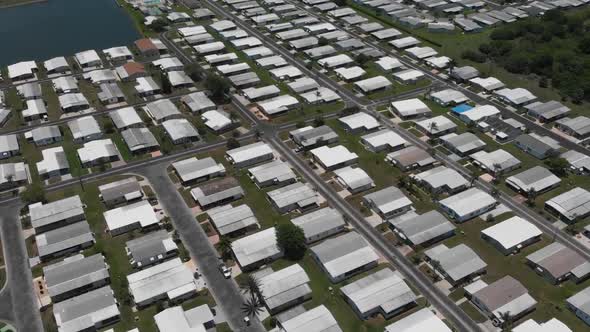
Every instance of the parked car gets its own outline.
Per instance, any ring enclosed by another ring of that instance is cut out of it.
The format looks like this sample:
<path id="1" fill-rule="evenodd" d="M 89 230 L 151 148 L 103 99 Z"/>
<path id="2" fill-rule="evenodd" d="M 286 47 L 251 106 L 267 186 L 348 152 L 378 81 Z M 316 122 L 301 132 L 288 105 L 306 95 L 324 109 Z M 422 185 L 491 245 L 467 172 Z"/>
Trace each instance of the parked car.
<path id="1" fill-rule="evenodd" d="M 224 263 L 220 263 L 218 267 L 222 275 L 227 279 L 231 278 L 232 273 L 231 272 L 231 268 L 228 268 Z"/>

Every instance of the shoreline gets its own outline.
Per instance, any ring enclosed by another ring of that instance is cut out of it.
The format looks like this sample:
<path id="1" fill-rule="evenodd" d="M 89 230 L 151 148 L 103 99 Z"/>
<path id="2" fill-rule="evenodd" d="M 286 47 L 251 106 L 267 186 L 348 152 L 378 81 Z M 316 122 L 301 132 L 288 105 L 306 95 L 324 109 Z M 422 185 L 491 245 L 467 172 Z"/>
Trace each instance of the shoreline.
<path id="1" fill-rule="evenodd" d="M 11 8 L 16 7 L 28 5 L 39 3 L 47 2 L 50 0 L 28 0 L 30 1 L 25 1 L 17 3 L 6 5 L 0 5 L 0 10 L 3 9 Z"/>

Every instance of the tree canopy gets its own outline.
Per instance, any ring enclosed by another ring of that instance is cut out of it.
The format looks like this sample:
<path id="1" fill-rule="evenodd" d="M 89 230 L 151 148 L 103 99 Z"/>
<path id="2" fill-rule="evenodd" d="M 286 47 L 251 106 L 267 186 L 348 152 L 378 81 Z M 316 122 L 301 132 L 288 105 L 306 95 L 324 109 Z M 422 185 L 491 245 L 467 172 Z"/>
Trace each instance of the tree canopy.
<path id="1" fill-rule="evenodd" d="M 282 249 L 286 258 L 292 260 L 298 260 L 302 258 L 305 254 L 306 250 L 305 237 L 303 230 L 299 227 L 289 222 L 278 224 L 276 233 L 277 241 L 278 246 Z"/>

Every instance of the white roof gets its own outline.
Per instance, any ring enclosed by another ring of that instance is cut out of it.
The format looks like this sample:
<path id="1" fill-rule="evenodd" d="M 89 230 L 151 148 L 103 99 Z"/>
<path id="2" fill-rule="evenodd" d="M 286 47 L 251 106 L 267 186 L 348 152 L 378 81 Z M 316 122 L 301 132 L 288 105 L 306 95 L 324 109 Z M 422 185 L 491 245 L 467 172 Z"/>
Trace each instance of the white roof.
<path id="1" fill-rule="evenodd" d="M 342 332 L 336 320 L 330 312 L 324 305 L 320 305 L 286 321 L 281 324 L 285 332 Z"/>
<path id="2" fill-rule="evenodd" d="M 405 317 L 394 323 L 389 325 L 385 328 L 385 332 L 426 332 L 424 331 L 433 332 L 452 332 L 452 330 L 436 315 L 430 310 L 425 308 Z"/>
<path id="3" fill-rule="evenodd" d="M 420 41 L 414 37 L 408 36 L 409 37 L 405 37 L 398 39 L 394 40 L 388 43 L 397 48 L 404 48 L 415 45 L 420 44 Z"/>
<path id="4" fill-rule="evenodd" d="M 266 86 L 257 88 L 255 87 L 249 88 L 242 90 L 242 91 L 247 98 L 251 100 L 271 95 L 275 95 L 279 93 L 280 93 L 281 90 L 275 85 L 270 85 Z"/>
<path id="5" fill-rule="evenodd" d="M 41 161 L 36 164 L 39 174 L 51 173 L 49 172 L 70 168 L 63 148 L 60 146 L 47 149 L 41 151 L 43 158 Z"/>
<path id="6" fill-rule="evenodd" d="M 447 67 L 449 63 L 450 63 L 452 59 L 446 56 L 439 56 L 437 57 L 430 57 L 424 60 L 426 63 L 432 67 L 440 69 Z"/>
<path id="7" fill-rule="evenodd" d="M 299 104 L 299 101 L 294 97 L 290 95 L 286 94 L 259 102 L 258 103 L 259 108 L 263 110 L 267 114 L 271 115 L 284 112 Z"/>
<path id="8" fill-rule="evenodd" d="M 501 149 L 499 149 L 491 152 L 487 152 L 482 150 L 470 155 L 471 159 L 472 158 L 485 168 L 490 171 L 496 171 L 496 165 L 499 165 L 499 171 L 502 171 L 520 164 L 520 161 L 513 156 L 509 153 Z"/>
<path id="9" fill-rule="evenodd" d="M 255 61 L 257 65 L 264 68 L 269 67 L 276 67 L 274 68 L 281 67 L 287 65 L 286 61 L 282 56 L 278 55 L 273 55 L 275 56 L 263 57 L 265 58 L 256 59 Z"/>
<path id="10" fill-rule="evenodd" d="M 288 180 L 296 179 L 296 175 L 288 164 L 280 160 L 276 160 L 248 169 L 248 171 L 254 180 L 259 183 L 264 183 L 270 180 L 274 183 L 279 183 Z"/>
<path id="11" fill-rule="evenodd" d="M 358 155 L 356 153 L 348 151 L 348 148 L 342 145 L 339 145 L 334 147 L 322 146 L 314 149 L 310 151 L 312 155 L 316 158 L 326 167 L 330 168 L 330 167 L 358 159 Z"/>
<path id="12" fill-rule="evenodd" d="M 88 292 L 64 301 L 54 304 L 53 311 L 54 316 L 59 332 L 76 332 L 95 328 L 95 326 L 99 326 L 102 322 L 118 317 L 120 313 L 113 291 L 108 285 Z"/>
<path id="13" fill-rule="evenodd" d="M 232 123 L 231 119 L 225 114 L 216 110 L 214 110 L 205 112 L 201 115 L 205 125 L 215 131 L 223 129 L 231 125 Z"/>
<path id="14" fill-rule="evenodd" d="M 58 98 L 60 104 L 63 109 L 66 109 L 70 107 L 89 105 L 89 104 L 85 96 L 81 93 L 69 93 L 67 94 L 59 95 Z"/>
<path id="15" fill-rule="evenodd" d="M 447 186 L 452 191 L 463 186 L 467 186 L 468 182 L 462 175 L 453 169 L 441 165 L 435 168 L 430 169 L 415 175 L 414 177 L 420 181 L 423 181 L 429 184 L 433 189 L 441 188 Z"/>
<path id="16" fill-rule="evenodd" d="M 406 52 L 410 54 L 414 57 L 418 59 L 424 59 L 435 56 L 438 54 L 433 48 L 429 47 L 411 47 L 413 48 L 406 49 Z"/>
<path id="17" fill-rule="evenodd" d="M 207 211 L 211 221 L 222 236 L 244 228 L 257 224 L 258 221 L 250 207 L 245 204 L 234 207 L 228 204 L 211 209 Z"/>
<path id="18" fill-rule="evenodd" d="M 202 26 L 191 26 L 189 27 L 183 27 L 178 29 L 179 34 L 184 37 L 187 37 L 206 33 L 206 29 Z"/>
<path id="19" fill-rule="evenodd" d="M 26 103 L 27 107 L 22 112 L 23 117 L 28 117 L 36 115 L 40 115 L 47 114 L 47 109 L 45 104 L 43 100 L 41 99 L 36 99 L 32 100 L 27 100 Z"/>
<path id="20" fill-rule="evenodd" d="M 149 202 L 143 199 L 142 201 L 110 210 L 103 213 L 104 218 L 108 229 L 111 231 L 127 227 L 134 224 L 139 223 L 142 228 L 158 224 L 159 220 L 153 208 Z"/>
<path id="21" fill-rule="evenodd" d="M 500 112 L 495 106 L 489 105 L 479 105 L 460 114 L 460 116 L 463 120 L 467 120 L 467 122 L 474 121 L 472 122 L 477 122 L 482 119 L 483 119 L 500 114 Z"/>
<path id="22" fill-rule="evenodd" d="M 89 80 L 94 84 L 99 84 L 105 82 L 116 81 L 116 77 L 115 72 L 111 69 L 100 69 L 98 70 L 94 70 L 90 72 L 83 74 L 84 78 Z"/>
<path id="23" fill-rule="evenodd" d="M 102 158 L 106 158 L 118 155 L 118 151 L 115 145 L 110 138 L 109 139 L 95 140 L 84 144 L 83 147 L 77 150 L 78 155 L 83 164 L 85 163 Z"/>
<path id="24" fill-rule="evenodd" d="M 33 73 L 33 70 L 35 70 L 38 68 L 35 62 L 36 61 L 25 61 L 14 64 L 8 66 L 8 74 L 9 78 L 13 79 L 25 75 L 29 75 Z"/>
<path id="25" fill-rule="evenodd" d="M 425 76 L 423 72 L 415 69 L 408 69 L 393 74 L 394 76 L 402 81 L 413 81 Z"/>
<path id="26" fill-rule="evenodd" d="M 153 316 L 159 332 L 206 332 L 205 323 L 208 323 L 214 320 L 213 314 L 206 303 L 195 308 L 185 311 L 181 306 L 177 306 L 170 308 L 164 310 Z"/>
<path id="27" fill-rule="evenodd" d="M 464 217 L 485 207 L 496 203 L 496 200 L 491 196 L 485 192 L 477 188 L 471 188 L 467 190 L 449 197 L 439 202 L 442 205 L 455 212 L 460 217 Z"/>
<path id="28" fill-rule="evenodd" d="M 338 55 L 332 56 L 325 58 L 320 59 L 317 61 L 320 66 L 327 68 L 332 68 L 355 62 L 354 61 L 351 57 L 345 54 L 340 54 Z"/>
<path id="29" fill-rule="evenodd" d="M 176 172 L 183 182 L 188 182 L 192 180 L 198 179 L 202 177 L 208 176 L 225 172 L 225 168 L 222 163 L 218 163 L 211 157 L 206 157 L 198 160 L 195 156 L 190 158 L 175 162 L 172 165 Z"/>
<path id="30" fill-rule="evenodd" d="M 443 104 L 453 103 L 457 104 L 465 102 L 469 100 L 463 93 L 457 90 L 451 89 L 446 89 L 431 93 L 431 97 L 440 100 Z"/>
<path id="31" fill-rule="evenodd" d="M 527 103 L 536 99 L 537 97 L 527 90 L 523 88 L 516 88 L 514 89 L 504 88 L 499 90 L 494 93 L 504 98 L 512 103 L 517 105 L 521 105 Z"/>
<path id="32" fill-rule="evenodd" d="M 260 278 L 259 280 L 261 293 L 264 294 L 264 300 L 268 307 L 272 309 L 294 300 L 300 297 L 311 293 L 311 289 L 307 284 L 310 280 L 304 269 L 298 264 L 293 264 L 293 265 L 271 273 Z"/>
<path id="33" fill-rule="evenodd" d="M 69 67 L 69 63 L 68 65 L 66 58 L 62 56 L 63 57 L 56 57 L 48 60 L 44 62 L 44 66 L 46 70 L 51 71 L 56 69 L 65 67 Z"/>
<path id="34" fill-rule="evenodd" d="M 384 56 L 386 57 L 381 57 L 379 60 L 375 61 L 375 65 L 376 64 L 384 70 L 386 71 L 390 71 L 394 69 L 399 68 L 403 66 L 401 62 L 397 59 L 389 56 Z"/>
<path id="35" fill-rule="evenodd" d="M 373 116 L 363 112 L 359 112 L 354 114 L 339 118 L 339 121 L 345 124 L 352 130 L 362 128 L 368 131 L 379 127 L 380 124 Z"/>
<path id="36" fill-rule="evenodd" d="M 170 137 L 173 141 L 186 138 L 198 137 L 198 132 L 190 122 L 186 119 L 182 118 L 183 119 L 171 119 L 163 122 L 162 125 L 166 131 L 166 132 Z"/>
<path id="37" fill-rule="evenodd" d="M 127 276 L 129 289 L 136 303 L 141 303 L 158 297 L 166 293 L 168 298 L 172 299 L 190 292 L 191 290 L 196 291 L 196 286 L 192 271 L 185 265 L 181 261 L 179 257 L 153 266 Z"/>
<path id="38" fill-rule="evenodd" d="M 550 199 L 544 203 L 565 217 L 571 220 L 588 215 L 590 211 L 590 192 L 580 187 L 576 187 L 568 191 Z"/>
<path id="39" fill-rule="evenodd" d="M 249 48 L 243 50 L 243 53 L 247 56 L 253 58 L 260 57 L 264 57 L 273 55 L 274 53 L 271 49 L 265 46 L 259 46 L 255 47 Z"/>
<path id="40" fill-rule="evenodd" d="M 320 87 L 320 85 L 313 79 L 309 77 L 305 76 L 288 83 L 287 84 L 287 85 L 293 92 L 300 93 L 308 91 L 313 90 Z"/>
<path id="41" fill-rule="evenodd" d="M 232 163 L 238 163 L 246 161 L 257 158 L 261 156 L 274 153 L 270 146 L 263 142 L 254 143 L 234 149 L 226 151 L 226 155 L 234 162 Z"/>
<path id="42" fill-rule="evenodd" d="M 482 77 L 478 77 L 468 80 L 472 83 L 488 91 L 491 91 L 502 88 L 506 85 L 495 77 L 480 78 Z"/>
<path id="43" fill-rule="evenodd" d="M 75 54 L 76 60 L 82 65 L 83 65 L 94 62 L 101 61 L 99 56 L 97 52 L 94 50 L 88 50 L 86 51 L 80 52 Z"/>
<path id="44" fill-rule="evenodd" d="M 235 28 L 236 28 L 236 24 L 233 22 L 229 20 L 222 20 L 218 21 L 209 25 L 209 27 L 219 32 L 221 31 L 228 30 Z"/>
<path id="45" fill-rule="evenodd" d="M 367 134 L 361 137 L 362 142 L 377 150 L 381 147 L 385 146 L 389 148 L 394 148 L 398 147 L 403 146 L 408 142 L 391 129 L 385 129 L 372 133 Z"/>
<path id="46" fill-rule="evenodd" d="M 421 121 L 415 122 L 416 126 L 417 126 L 430 133 L 435 135 L 440 132 L 443 132 L 450 129 L 458 127 L 455 123 L 443 115 L 438 115 L 438 116 L 431 118 L 426 119 Z"/>
<path id="47" fill-rule="evenodd" d="M 334 70 L 336 74 L 346 80 L 352 80 L 361 77 L 366 74 L 366 71 L 359 66 L 351 66 L 353 67 L 343 68 L 338 68 Z"/>
<path id="48" fill-rule="evenodd" d="M 516 188 L 526 192 L 532 189 L 537 192 L 541 192 L 551 187 L 560 183 L 561 179 L 542 166 L 536 166 L 509 177 L 504 181 Z"/>
<path id="49" fill-rule="evenodd" d="M 134 108 L 130 107 L 126 107 L 109 112 L 109 116 L 112 118 L 114 123 L 117 128 L 123 128 L 131 125 L 144 123 L 140 117 L 137 113 Z"/>
<path id="50" fill-rule="evenodd" d="M 316 90 L 307 92 L 300 94 L 300 97 L 304 99 L 308 103 L 317 103 L 322 102 L 327 103 L 342 99 L 339 94 L 333 90 L 326 87 L 321 87 Z"/>
<path id="51" fill-rule="evenodd" d="M 403 116 L 412 116 L 420 114 L 424 114 L 431 113 L 431 111 L 427 105 L 419 99 L 415 98 L 411 99 L 391 102 L 391 105 L 397 112 Z"/>
<path id="52" fill-rule="evenodd" d="M 248 37 L 244 38 L 241 38 L 232 40 L 231 43 L 234 47 L 238 48 L 247 47 L 254 47 L 262 45 L 262 43 L 258 38 L 254 37 Z"/>
<path id="53" fill-rule="evenodd" d="M 215 42 L 208 43 L 194 46 L 194 50 L 199 54 L 206 54 L 215 52 L 220 51 L 225 49 L 225 45 L 224 43 L 219 41 L 215 41 Z"/>
<path id="54" fill-rule="evenodd" d="M 374 183 L 370 176 L 362 169 L 358 167 L 354 168 L 348 166 L 335 170 L 334 173 L 338 180 L 349 189 L 352 190 L 363 187 L 367 185 L 371 185 L 374 186 Z"/>
<path id="55" fill-rule="evenodd" d="M 542 233 L 536 226 L 518 216 L 516 216 L 492 226 L 481 231 L 482 233 L 498 242 L 504 249 L 510 249 L 530 239 L 541 235 Z"/>
<path id="56" fill-rule="evenodd" d="M 277 68 L 269 70 L 270 74 L 275 77 L 279 79 L 291 79 L 299 77 L 303 75 L 303 73 L 296 67 L 292 65 L 288 65 L 286 66 Z"/>
<path id="57" fill-rule="evenodd" d="M 95 118 L 91 116 L 85 116 L 68 122 L 68 126 L 71 132 L 74 139 L 83 138 L 96 134 L 100 134 L 101 132 L 100 126 Z"/>
<path id="58" fill-rule="evenodd" d="M 378 39 L 382 40 L 383 39 L 388 39 L 399 36 L 402 34 L 399 30 L 392 28 L 388 28 L 380 30 L 371 33 L 371 35 Z"/>
<path id="59" fill-rule="evenodd" d="M 122 57 L 127 58 L 132 58 L 133 56 L 132 52 L 131 52 L 127 46 L 118 46 L 120 47 L 115 47 L 104 49 L 103 52 L 109 56 L 111 58 L 118 58 Z"/>
<path id="60" fill-rule="evenodd" d="M 183 67 L 183 64 L 178 58 L 174 57 L 165 57 L 167 58 L 163 58 L 153 61 L 152 64 L 163 69 L 163 70 L 167 70 L 171 68 L 176 68 Z"/>
<path id="61" fill-rule="evenodd" d="M 355 232 L 350 232 L 343 235 L 333 238 L 328 239 L 321 243 L 312 247 L 311 250 L 316 255 L 326 271 L 332 278 L 336 278 L 379 259 L 379 255 L 375 251 L 362 236 Z"/>
<path id="62" fill-rule="evenodd" d="M 183 85 L 189 85 L 194 83 L 192 79 L 183 71 L 171 71 L 167 73 L 169 80 L 172 86 L 175 87 Z"/>
<path id="63" fill-rule="evenodd" d="M 244 267 L 262 260 L 279 255 L 281 252 L 277 244 L 275 232 L 275 228 L 273 227 L 247 236 L 239 239 L 232 242 L 232 249 L 236 258 L 242 267 Z"/>
<path id="64" fill-rule="evenodd" d="M 386 77 L 382 76 L 377 76 L 363 80 L 355 82 L 355 86 L 362 90 L 363 92 L 367 93 L 384 88 L 391 86 L 392 84 Z"/>
<path id="65" fill-rule="evenodd" d="M 573 332 L 569 327 L 562 322 L 556 318 L 553 318 L 548 321 L 544 323 L 539 323 L 532 319 L 528 319 L 519 325 L 511 329 L 514 332 Z"/>

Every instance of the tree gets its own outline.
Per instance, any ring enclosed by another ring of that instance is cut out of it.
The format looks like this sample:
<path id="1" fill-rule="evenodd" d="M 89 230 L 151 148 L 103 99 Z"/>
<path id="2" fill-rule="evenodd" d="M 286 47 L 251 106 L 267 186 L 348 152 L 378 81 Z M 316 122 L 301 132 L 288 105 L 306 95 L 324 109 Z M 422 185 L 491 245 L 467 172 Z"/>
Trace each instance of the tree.
<path id="1" fill-rule="evenodd" d="M 148 26 L 152 29 L 157 32 L 162 32 L 166 30 L 167 26 L 168 25 L 166 21 L 162 19 L 157 19 Z"/>
<path id="2" fill-rule="evenodd" d="M 330 43 L 328 39 L 324 37 L 320 37 L 318 41 L 318 45 L 321 46 L 325 46 L 329 44 Z"/>
<path id="3" fill-rule="evenodd" d="M 209 72 L 206 77 L 205 84 L 205 88 L 210 91 L 213 98 L 219 101 L 225 100 L 226 96 L 230 89 L 230 84 L 228 80 L 215 74 L 216 73 Z"/>
<path id="4" fill-rule="evenodd" d="M 569 162 L 564 158 L 557 157 L 553 157 L 545 161 L 545 164 L 549 167 L 550 171 L 560 177 L 564 177 L 567 176 L 567 171 L 569 167 Z"/>
<path id="5" fill-rule="evenodd" d="M 239 283 L 240 289 L 246 294 L 250 295 L 251 298 L 259 303 L 262 303 L 264 299 L 260 286 L 259 280 L 253 275 L 246 275 L 246 278 Z"/>
<path id="6" fill-rule="evenodd" d="M 172 85 L 166 73 L 162 71 L 161 73 L 160 71 L 160 81 L 161 79 L 162 89 L 163 93 L 168 94 L 170 94 L 172 91 Z"/>
<path id="7" fill-rule="evenodd" d="M 323 117 L 319 116 L 315 118 L 313 122 L 314 126 L 315 127 L 319 127 L 324 125 L 325 123 Z"/>
<path id="8" fill-rule="evenodd" d="M 233 138 L 229 138 L 226 144 L 227 149 L 229 149 L 229 150 L 238 148 L 241 146 L 240 142 L 236 139 L 232 137 Z"/>
<path id="9" fill-rule="evenodd" d="M 217 244 L 217 248 L 220 253 L 222 258 L 226 259 L 230 257 L 231 257 L 232 248 L 231 244 L 231 240 L 226 236 L 222 236 Z"/>
<path id="10" fill-rule="evenodd" d="M 198 64 L 194 63 L 192 63 L 185 66 L 185 71 L 190 78 L 194 81 L 201 81 L 203 72 L 201 68 Z"/>
<path id="11" fill-rule="evenodd" d="M 430 133 L 434 133 L 438 130 L 438 126 L 436 122 L 437 121 L 434 121 L 429 124 L 429 129 Z"/>
<path id="12" fill-rule="evenodd" d="M 296 128 L 298 128 L 298 129 L 306 127 L 306 125 L 305 121 L 300 120 L 300 122 L 299 120 L 296 124 Z"/>
<path id="13" fill-rule="evenodd" d="M 492 214 L 488 214 L 486 217 L 486 222 L 491 223 L 495 221 L 495 217 Z"/>
<path id="14" fill-rule="evenodd" d="M 110 134 L 114 133 L 115 131 L 115 129 L 113 123 L 110 121 L 106 121 L 103 126 L 105 133 Z"/>
<path id="15" fill-rule="evenodd" d="M 246 300 L 245 300 L 241 308 L 243 313 L 251 317 L 256 317 L 261 313 L 263 312 L 262 304 L 257 300 L 254 298 L 250 298 Z"/>
<path id="16" fill-rule="evenodd" d="M 502 321 L 502 325 L 503 327 L 502 331 L 510 331 L 513 323 L 514 318 L 511 314 L 510 311 L 505 311 L 507 312 L 501 312 L 499 315 L 500 320 Z"/>
<path id="17" fill-rule="evenodd" d="M 299 227 L 289 222 L 285 222 L 278 225 L 276 233 L 277 242 L 278 246 L 282 249 L 286 258 L 292 260 L 298 260 L 302 259 L 305 254 L 306 250 L 305 237 L 303 230 Z"/>
<path id="18" fill-rule="evenodd" d="M 499 189 L 498 189 L 495 187 L 493 187 L 490 193 L 491 196 L 495 198 L 499 198 L 500 197 L 500 193 Z"/>
<path id="19" fill-rule="evenodd" d="M 527 202 L 530 206 L 534 206 L 535 204 L 535 199 L 536 199 L 538 195 L 537 191 L 533 188 L 530 188 L 527 192 Z"/>
<path id="20" fill-rule="evenodd" d="M 347 5 L 347 1 L 345 0 L 334 0 L 333 2 L 340 7 L 346 6 Z"/>
<path id="21" fill-rule="evenodd" d="M 39 182 L 34 182 L 29 185 L 26 188 L 21 194 L 21 200 L 27 205 L 32 204 L 38 202 L 46 202 L 46 196 L 45 191 Z"/>
<path id="22" fill-rule="evenodd" d="M 359 53 L 355 58 L 355 62 L 357 62 L 361 67 L 365 67 L 367 63 L 371 60 L 370 57 L 363 53 Z"/>

